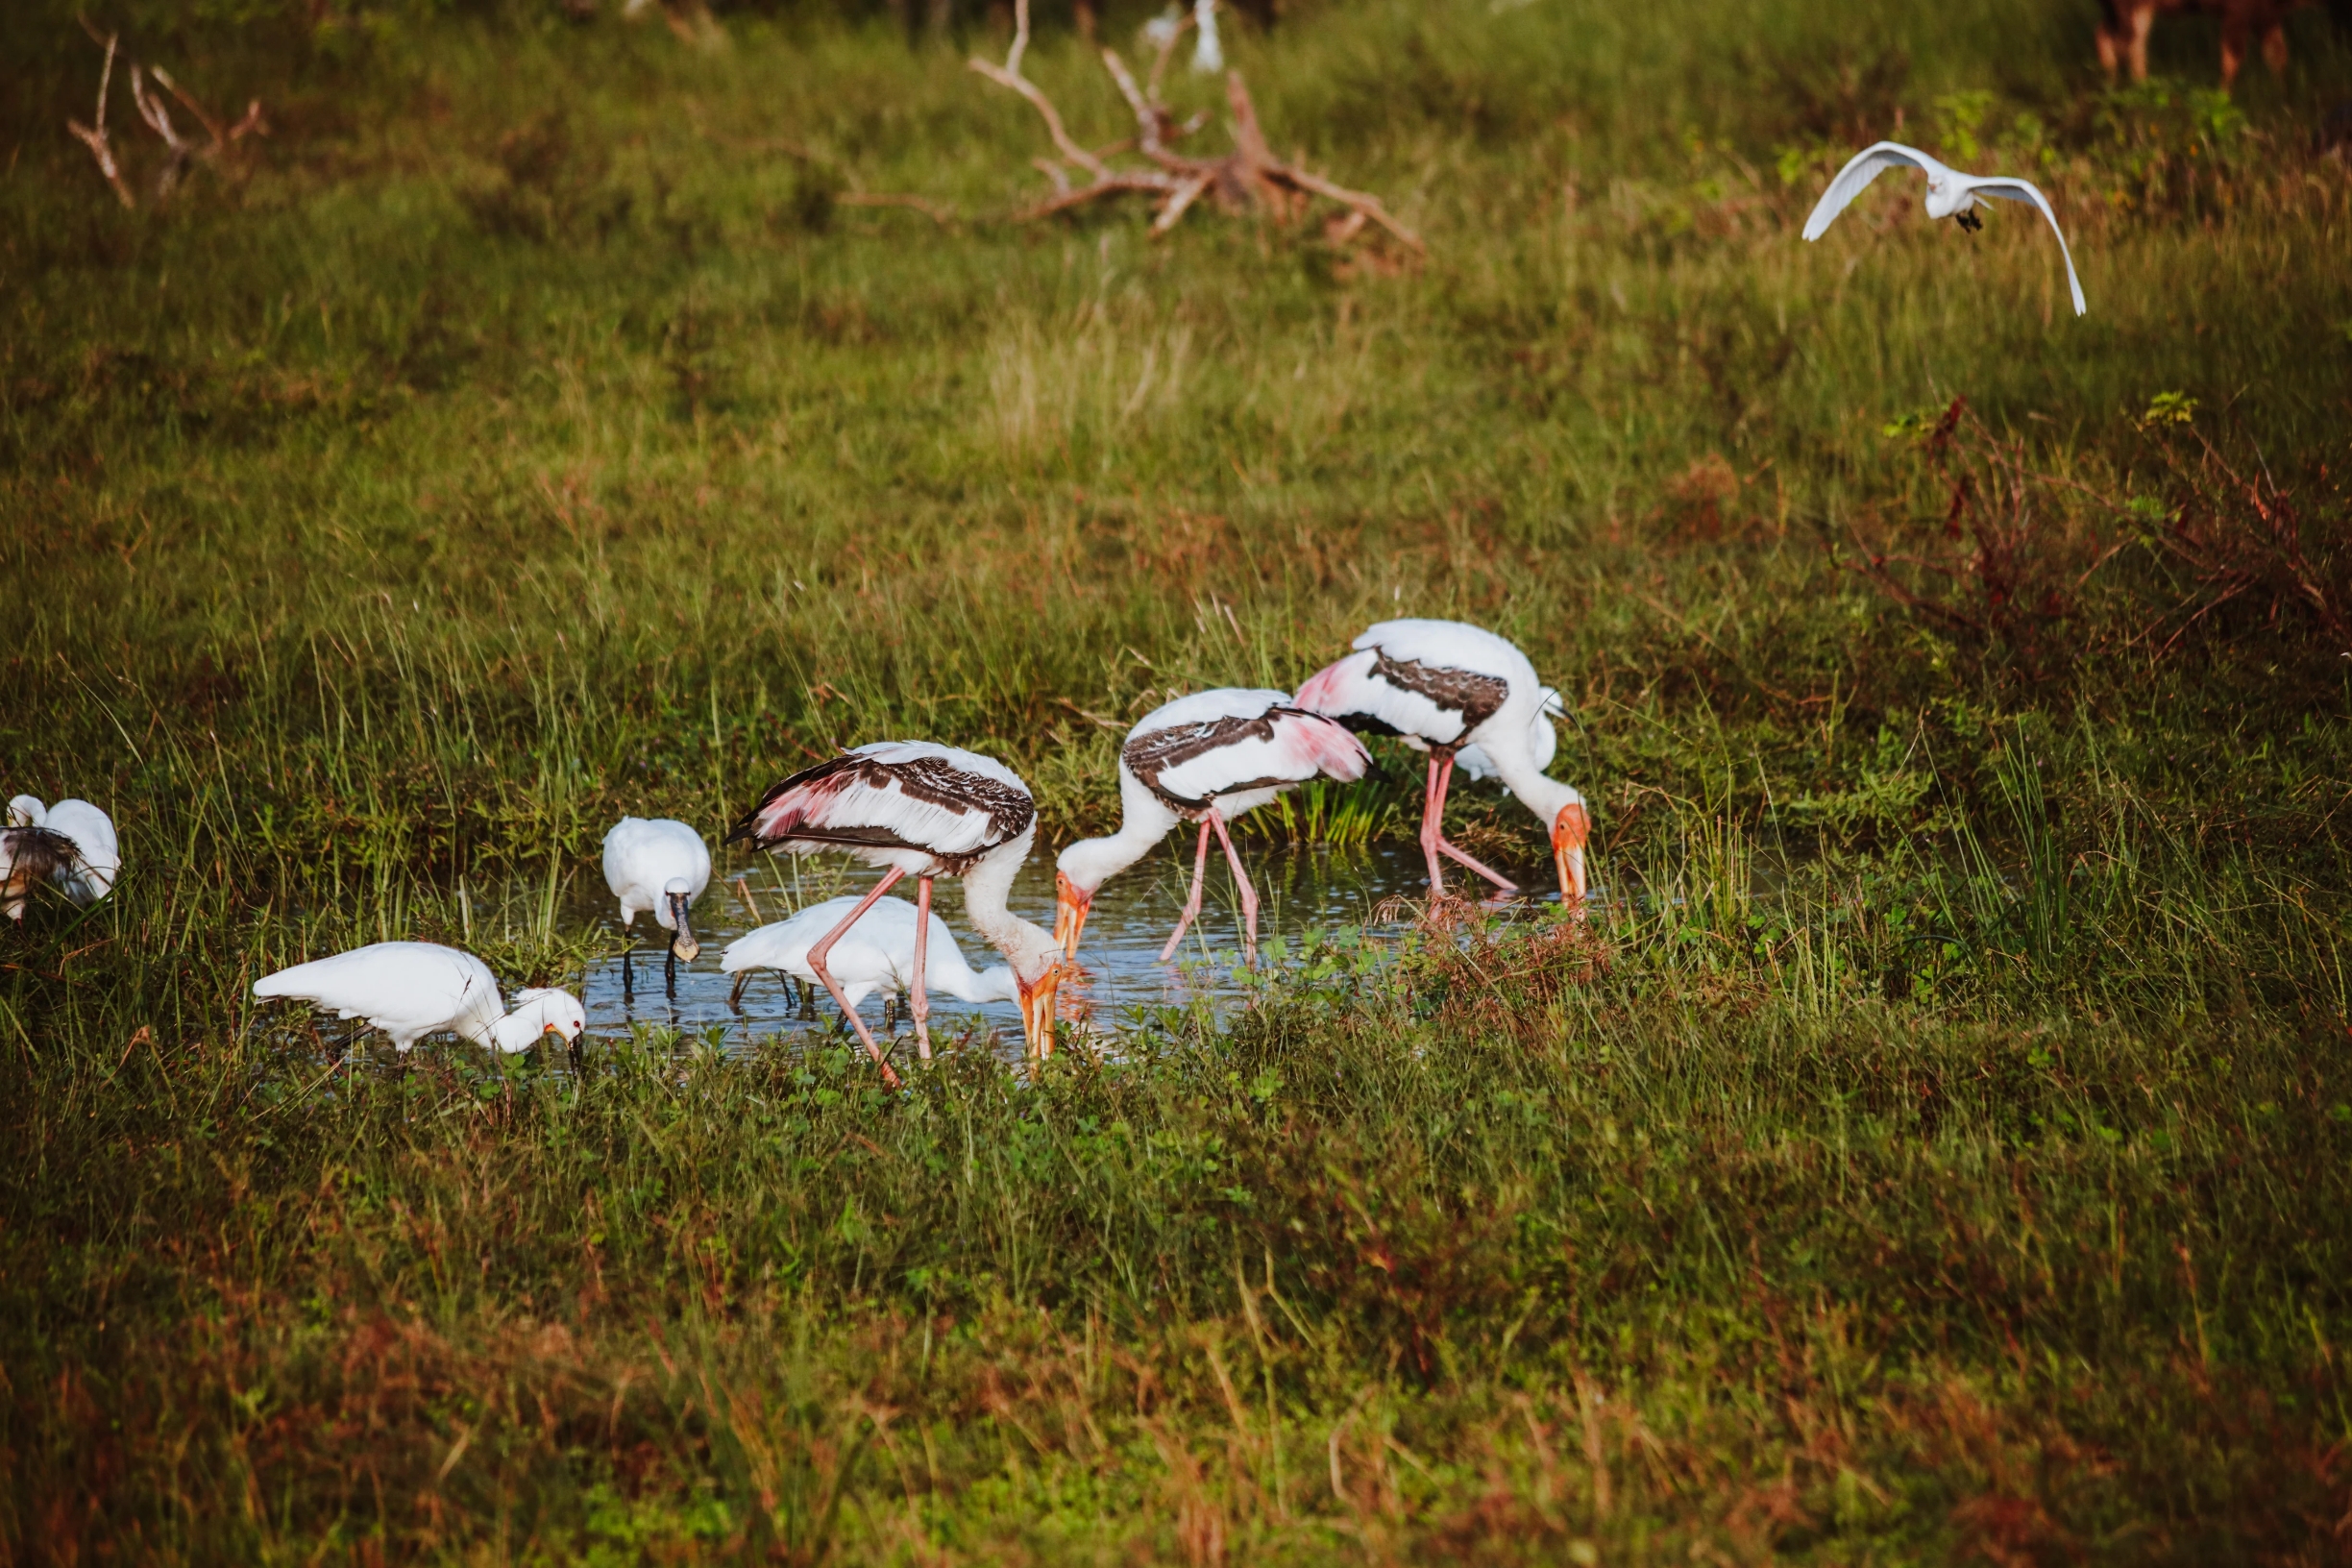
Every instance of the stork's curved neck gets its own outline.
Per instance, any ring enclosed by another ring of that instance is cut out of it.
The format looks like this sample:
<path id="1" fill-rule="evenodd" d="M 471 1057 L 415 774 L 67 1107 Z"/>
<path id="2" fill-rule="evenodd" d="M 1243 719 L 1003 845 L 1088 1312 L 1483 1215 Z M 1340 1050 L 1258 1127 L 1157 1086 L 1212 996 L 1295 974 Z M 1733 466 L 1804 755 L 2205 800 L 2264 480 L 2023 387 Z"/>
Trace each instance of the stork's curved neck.
<path id="1" fill-rule="evenodd" d="M 1059 950 L 1050 932 L 1010 913 L 1008 901 L 1013 881 L 1034 844 L 1036 830 L 1034 821 L 1020 836 L 984 856 L 963 878 L 967 916 L 975 930 L 1008 958 L 1017 975 L 1031 983 L 1052 968 Z"/>
<path id="2" fill-rule="evenodd" d="M 1482 736 L 1481 744 L 1495 767 L 1496 775 L 1543 823 L 1548 833 L 1554 828 L 1562 809 L 1571 804 L 1582 804 L 1581 793 L 1546 775 L 1535 767 L 1528 739 L 1527 724 L 1507 726 L 1503 735 L 1492 739 Z"/>
<path id="3" fill-rule="evenodd" d="M 1112 836 L 1079 841 L 1066 846 L 1058 858 L 1058 869 L 1075 887 L 1090 894 L 1150 852 L 1182 819 L 1147 788 L 1122 763 L 1120 770 L 1122 818 L 1119 829 Z"/>

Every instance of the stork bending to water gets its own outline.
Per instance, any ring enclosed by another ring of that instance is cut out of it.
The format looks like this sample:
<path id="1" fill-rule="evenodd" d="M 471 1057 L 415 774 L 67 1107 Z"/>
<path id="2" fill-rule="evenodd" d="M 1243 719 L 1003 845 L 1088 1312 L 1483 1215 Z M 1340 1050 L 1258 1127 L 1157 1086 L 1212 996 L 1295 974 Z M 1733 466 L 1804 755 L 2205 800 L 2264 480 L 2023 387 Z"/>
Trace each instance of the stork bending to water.
<path id="1" fill-rule="evenodd" d="M 1353 642 L 1354 652 L 1309 678 L 1296 697 L 1297 707 L 1331 717 L 1360 733 L 1390 734 L 1430 754 L 1421 835 L 1433 894 L 1443 893 L 1442 857 L 1453 859 L 1510 894 L 1517 886 L 1445 839 L 1441 828 L 1445 802 L 1457 762 L 1472 747 L 1516 797 L 1542 821 L 1550 835 L 1563 903 L 1580 907 L 1586 892 L 1584 851 L 1590 829 L 1589 812 L 1580 792 L 1544 774 L 1556 742 L 1550 730 L 1558 694 L 1541 684 L 1531 662 L 1514 645 L 1487 630 L 1459 623 L 1411 619 L 1376 624 Z"/>
<path id="2" fill-rule="evenodd" d="M 1066 959 L 1073 958 L 1094 895 L 1105 881 L 1137 862 L 1183 821 L 1200 823 L 1190 895 L 1160 960 L 1170 959 L 1201 906 L 1210 837 L 1213 830 L 1231 866 L 1243 907 L 1246 958 L 1256 962 L 1258 897 L 1227 830 L 1229 822 L 1301 783 L 1322 775 L 1349 783 L 1361 779 L 1371 761 L 1361 743 L 1339 723 L 1298 708 L 1284 691 L 1225 688 L 1192 694 L 1163 705 L 1135 724 L 1122 747 L 1117 769 L 1123 818 L 1117 834 L 1070 844 L 1058 858 L 1057 939 Z"/>
<path id="3" fill-rule="evenodd" d="M 1000 762 L 972 752 L 929 742 L 879 742 L 847 751 L 777 782 L 732 828 L 724 842 L 796 853 L 843 852 L 887 874 L 807 955 L 810 970 L 841 1006 L 892 1088 L 899 1081 L 826 962 L 861 912 L 905 876 L 918 878 L 916 947 L 908 987 L 919 1055 L 930 1058 L 925 954 L 933 881 L 943 874 L 963 879 L 968 916 L 979 934 L 1007 957 L 1015 975 L 1027 1049 L 1034 1055 L 1050 1055 L 1061 954 L 1050 932 L 1011 914 L 1006 903 L 1014 877 L 1035 843 L 1037 811 L 1029 788 Z"/>

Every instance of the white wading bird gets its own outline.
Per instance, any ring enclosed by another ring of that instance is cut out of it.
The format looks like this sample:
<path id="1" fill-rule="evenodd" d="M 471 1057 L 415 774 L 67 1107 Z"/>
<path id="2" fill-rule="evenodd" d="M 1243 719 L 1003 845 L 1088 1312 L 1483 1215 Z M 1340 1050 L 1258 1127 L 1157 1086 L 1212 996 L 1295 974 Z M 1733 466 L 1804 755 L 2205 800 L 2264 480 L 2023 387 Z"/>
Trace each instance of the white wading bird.
<path id="1" fill-rule="evenodd" d="M 1801 234 L 1807 242 L 1818 240 L 1833 221 L 1885 168 L 1913 166 L 1926 175 L 1925 212 L 1932 221 L 1955 217 L 1963 230 L 1972 233 L 1982 226 L 1972 209 L 1990 198 L 2031 204 L 2046 218 L 2060 244 L 2074 309 L 2078 317 L 2088 310 L 2063 231 L 2044 194 L 2029 182 L 2010 177 L 1976 177 L 1954 169 L 1912 147 L 1883 140 L 1855 155 L 1832 180 L 1807 220 Z"/>
<path id="2" fill-rule="evenodd" d="M 910 981 L 910 1008 L 922 1059 L 930 1059 L 924 953 L 933 879 L 943 875 L 961 877 L 972 927 L 1008 958 L 1016 978 L 1027 1050 L 1050 1055 L 1061 955 L 1050 933 L 1011 914 L 1006 903 L 1015 875 L 1035 843 L 1036 810 L 1028 786 L 1000 763 L 976 753 L 927 742 L 883 742 L 855 748 L 779 781 L 730 831 L 725 841 L 794 853 L 843 852 L 887 872 L 859 905 L 870 904 L 904 876 L 918 877 L 916 949 Z M 808 954 L 810 970 L 842 1007 L 892 1088 L 899 1081 L 828 968 L 829 954 L 852 921 L 845 917 Z"/>
<path id="3" fill-rule="evenodd" d="M 619 900 L 622 924 L 629 930 L 638 913 L 649 911 L 660 927 L 673 932 L 665 962 L 665 984 L 674 995 L 676 964 L 681 959 L 691 964 L 700 949 L 690 923 L 690 905 L 707 888 L 712 865 L 709 850 L 695 829 L 680 821 L 625 818 L 603 838 L 602 868 L 609 889 Z M 625 995 L 634 993 L 629 953 L 624 952 Z"/>
<path id="4" fill-rule="evenodd" d="M 1244 914 L 1247 958 L 1255 963 L 1259 900 L 1226 828 L 1230 821 L 1305 781 L 1321 775 L 1351 783 L 1360 779 L 1371 762 L 1360 742 L 1339 723 L 1298 708 L 1286 692 L 1218 688 L 1180 698 L 1154 710 L 1135 725 L 1122 746 L 1117 769 L 1123 820 L 1116 835 L 1070 844 L 1059 856 L 1056 939 L 1066 959 L 1073 958 L 1095 894 L 1103 883 L 1145 855 L 1182 821 L 1200 823 L 1190 896 L 1160 960 L 1170 958 L 1201 906 L 1210 838 L 1213 830 L 1233 870 Z"/>
<path id="5" fill-rule="evenodd" d="M 870 902 L 852 894 L 813 905 L 781 921 L 762 926 L 730 943 L 722 957 L 722 971 L 740 974 L 729 1002 L 736 1006 L 754 969 L 775 969 L 814 982 L 818 978 L 808 957 L 816 943 L 854 915 L 855 920 L 827 955 L 826 964 L 852 1008 L 877 990 L 890 997 L 908 986 L 916 962 L 918 912 L 909 901 L 890 896 Z M 1018 1000 L 1018 988 L 1010 968 L 999 965 L 982 972 L 971 969 L 943 919 L 929 914 L 923 973 L 926 992 L 943 992 L 968 1003 Z"/>
<path id="6" fill-rule="evenodd" d="M 1556 741 L 1536 733 L 1548 729 L 1557 694 L 1539 683 L 1531 664 L 1514 645 L 1477 626 L 1433 620 L 1402 620 L 1377 624 L 1354 641 L 1355 652 L 1309 678 L 1296 697 L 1298 707 L 1330 716 L 1359 732 L 1396 735 L 1430 755 L 1421 835 L 1433 893 L 1443 893 L 1441 855 L 1452 858 L 1509 893 L 1516 886 L 1444 839 L 1441 819 L 1454 770 L 1464 748 L 1476 746 L 1497 777 L 1543 821 L 1550 833 L 1563 903 L 1580 906 L 1585 894 L 1584 849 L 1591 824 L 1586 805 L 1577 790 L 1545 776 L 1537 757 L 1550 758 Z"/>
<path id="7" fill-rule="evenodd" d="M 511 1054 L 525 1051 L 549 1032 L 573 1044 L 584 1030 L 585 1017 L 580 1001 L 559 989 L 525 989 L 509 1012 L 490 969 L 477 957 L 454 948 L 429 943 L 392 942 L 376 943 L 281 970 L 260 979 L 253 990 L 257 998 L 286 997 L 307 1001 L 346 1018 L 359 1017 L 390 1037 L 397 1050 L 405 1054 L 422 1036 L 448 1030 L 484 1047 Z"/>
<path id="8" fill-rule="evenodd" d="M 88 907 L 107 895 L 119 872 L 120 858 L 115 829 L 106 812 L 86 800 L 66 799 L 50 808 L 30 795 L 19 795 L 8 802 L 8 828 L 0 833 L 0 900 L 10 918 L 21 920 L 33 886 L 45 881 L 54 885 L 78 906 Z"/>

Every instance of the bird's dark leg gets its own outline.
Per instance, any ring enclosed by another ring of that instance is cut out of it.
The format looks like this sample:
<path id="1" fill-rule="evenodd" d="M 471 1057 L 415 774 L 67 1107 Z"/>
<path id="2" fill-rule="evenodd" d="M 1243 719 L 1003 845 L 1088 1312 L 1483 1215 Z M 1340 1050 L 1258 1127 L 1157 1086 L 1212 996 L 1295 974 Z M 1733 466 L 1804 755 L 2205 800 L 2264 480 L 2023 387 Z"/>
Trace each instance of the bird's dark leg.
<path id="1" fill-rule="evenodd" d="M 888 889 L 907 873 L 894 867 L 846 917 L 809 951 L 809 967 L 836 1001 L 881 1071 L 887 1087 L 896 1090 L 901 1083 L 868 1028 L 849 1002 L 824 963 L 836 943 Z"/>
<path id="2" fill-rule="evenodd" d="M 633 972 L 631 959 L 634 944 L 633 938 L 624 952 L 624 996 L 625 1004 L 633 1003 Z"/>
<path id="3" fill-rule="evenodd" d="M 674 945 L 665 949 L 665 992 L 669 999 L 674 1003 L 676 998 L 676 953 Z"/>
<path id="4" fill-rule="evenodd" d="M 1435 846 L 1438 851 L 1492 882 L 1500 892 L 1509 894 L 1518 892 L 1518 886 L 1444 839 L 1440 825 L 1435 835 Z M 1455 755 L 1448 752 L 1435 784 L 1436 812 L 1433 820 L 1441 823 L 1443 807 L 1455 766 Z"/>
<path id="5" fill-rule="evenodd" d="M 1245 927 L 1245 960 L 1254 968 L 1257 962 L 1258 896 L 1233 843 L 1221 813 L 1213 808 L 1209 819 L 1214 827 L 1235 878 L 1241 901 Z"/>
<path id="6" fill-rule="evenodd" d="M 927 943 L 933 879 L 927 875 L 918 878 L 917 922 L 914 951 L 914 971 L 910 981 L 909 1011 L 914 1023 L 919 1059 L 928 1063 L 932 1055 L 927 1027 L 929 1009 L 925 985 L 927 959 Z"/>
<path id="7" fill-rule="evenodd" d="M 1972 208 L 1965 208 L 1957 214 L 1955 220 L 1959 228 L 1964 232 L 1972 234 L 1980 231 L 1983 227 L 1983 221 Z"/>
<path id="8" fill-rule="evenodd" d="M 1159 957 L 1160 962 L 1167 962 L 1176 951 L 1186 931 L 1201 908 L 1209 840 L 1213 830 L 1209 821 L 1203 821 L 1200 827 L 1194 873 L 1190 894 L 1174 931 Z"/>

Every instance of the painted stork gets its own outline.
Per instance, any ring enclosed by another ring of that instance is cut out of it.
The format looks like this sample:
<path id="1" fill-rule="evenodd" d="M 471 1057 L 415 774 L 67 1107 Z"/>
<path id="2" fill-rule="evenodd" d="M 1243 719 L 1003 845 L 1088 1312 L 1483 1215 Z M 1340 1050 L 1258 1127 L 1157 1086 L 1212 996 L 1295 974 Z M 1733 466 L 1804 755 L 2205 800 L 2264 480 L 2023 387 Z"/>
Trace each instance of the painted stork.
<path id="1" fill-rule="evenodd" d="M 0 832 L 0 900 L 10 918 L 21 920 L 31 890 L 41 881 L 53 884 L 78 906 L 86 908 L 107 895 L 118 875 L 121 860 L 113 822 L 102 809 L 82 799 L 65 799 L 49 808 L 35 796 L 20 794 L 8 802 L 8 827 Z"/>
<path id="2" fill-rule="evenodd" d="M 1925 174 L 1925 212 L 1930 221 L 1956 217 L 1959 228 L 1971 233 L 1983 226 L 1973 209 L 1992 198 L 2027 204 L 2039 209 L 2059 240 L 2074 310 L 2079 318 L 2088 309 L 2063 231 L 2045 195 L 2030 182 L 2011 177 L 1976 177 L 1952 168 L 1913 147 L 1882 140 L 1857 154 L 1834 176 L 1806 221 L 1801 236 L 1809 242 L 1819 239 L 1842 211 L 1886 168 L 1912 167 Z"/>
<path id="3" fill-rule="evenodd" d="M 1256 962 L 1258 898 L 1227 830 L 1230 821 L 1305 781 L 1323 775 L 1349 783 L 1361 779 L 1371 761 L 1361 743 L 1341 723 L 1301 709 L 1282 691 L 1225 688 L 1191 694 L 1163 705 L 1138 722 L 1122 745 L 1117 767 L 1123 819 L 1115 835 L 1073 843 L 1059 855 L 1056 938 L 1066 959 L 1074 957 L 1092 898 L 1105 881 L 1133 865 L 1184 821 L 1200 823 L 1190 895 L 1160 959 L 1170 959 L 1201 907 L 1211 832 L 1223 846 L 1242 902 L 1248 961 Z"/>
<path id="4" fill-rule="evenodd" d="M 963 879 L 968 916 L 977 932 L 1007 957 L 1016 978 L 1027 1049 L 1034 1055 L 1050 1055 L 1061 955 L 1049 932 L 1010 913 L 1007 902 L 1015 875 L 1035 843 L 1037 811 L 1029 788 L 1005 766 L 980 754 L 933 743 L 901 741 L 864 745 L 779 781 L 730 829 L 725 842 L 795 853 L 844 852 L 886 873 L 859 904 L 862 910 L 906 875 L 918 878 L 916 947 L 910 981 L 910 1008 L 922 1059 L 930 1059 L 925 949 L 933 880 L 943 874 Z M 808 954 L 811 971 L 840 1004 L 893 1089 L 899 1081 L 828 967 L 829 954 L 856 919 L 853 912 L 821 939 Z"/>
<path id="5" fill-rule="evenodd" d="M 851 894 L 813 905 L 781 921 L 761 926 L 730 943 L 722 957 L 722 970 L 739 975 L 729 1005 L 737 1005 L 753 970 L 770 968 L 814 982 L 818 980 L 808 955 L 817 943 L 854 915 L 856 919 L 827 956 L 827 966 L 853 1008 L 877 990 L 889 997 L 909 985 L 916 962 L 918 911 L 909 901 L 890 896 L 871 901 Z M 974 972 L 943 919 L 934 912 L 928 915 L 923 976 L 926 992 L 943 992 L 968 1003 L 1019 1000 L 1013 970 L 1003 965 Z"/>
<path id="6" fill-rule="evenodd" d="M 585 1013 L 578 999 L 559 989 L 522 989 L 511 1011 L 505 1007 L 493 973 L 481 960 L 458 949 L 429 943 L 388 941 L 276 971 L 256 983 L 253 994 L 263 999 L 282 997 L 307 1001 L 346 1018 L 358 1017 L 389 1036 L 398 1052 L 406 1053 L 421 1037 L 447 1030 L 483 1047 L 515 1055 L 551 1032 L 567 1043 L 576 1043 L 584 1029 Z"/>
<path id="7" fill-rule="evenodd" d="M 1358 732 L 1395 735 L 1430 754 L 1421 837 L 1433 894 L 1443 893 L 1442 856 L 1454 859 L 1510 894 L 1517 887 L 1443 838 L 1442 815 L 1453 773 L 1464 748 L 1476 747 L 1503 783 L 1543 821 L 1550 833 L 1563 903 L 1580 907 L 1585 894 L 1584 849 L 1591 824 L 1580 792 L 1546 776 L 1538 757 L 1549 760 L 1556 741 L 1547 733 L 1558 697 L 1539 682 L 1531 664 L 1514 645 L 1482 628 L 1453 622 L 1410 619 L 1376 624 L 1354 641 L 1354 652 L 1308 679 L 1295 698 L 1299 707 L 1334 718 Z"/>
<path id="8" fill-rule="evenodd" d="M 707 888 L 712 866 L 709 850 L 697 831 L 683 821 L 625 817 L 604 836 L 601 866 L 609 888 L 619 901 L 622 923 L 628 930 L 639 912 L 650 912 L 659 926 L 673 933 L 665 960 L 665 986 L 674 997 L 676 966 L 681 959 L 691 964 L 700 949 L 690 923 L 691 903 Z M 634 994 L 628 951 L 624 954 L 625 995 Z"/>

